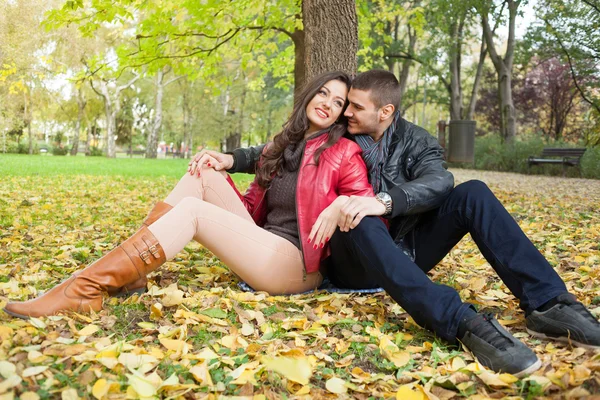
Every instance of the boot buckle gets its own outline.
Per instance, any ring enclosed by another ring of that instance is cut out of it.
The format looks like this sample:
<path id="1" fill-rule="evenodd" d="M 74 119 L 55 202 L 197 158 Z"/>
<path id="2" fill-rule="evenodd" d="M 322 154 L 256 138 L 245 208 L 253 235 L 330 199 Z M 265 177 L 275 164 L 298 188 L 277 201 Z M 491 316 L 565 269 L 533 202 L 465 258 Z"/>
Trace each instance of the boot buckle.
<path id="1" fill-rule="evenodd" d="M 150 255 L 148 251 L 144 251 L 140 253 L 140 257 L 146 264 L 150 264 L 149 257 L 150 259 Z"/>
<path id="2" fill-rule="evenodd" d="M 152 245 L 149 249 L 149 250 L 156 259 L 160 258 L 160 257 L 157 246 L 156 245 Z"/>

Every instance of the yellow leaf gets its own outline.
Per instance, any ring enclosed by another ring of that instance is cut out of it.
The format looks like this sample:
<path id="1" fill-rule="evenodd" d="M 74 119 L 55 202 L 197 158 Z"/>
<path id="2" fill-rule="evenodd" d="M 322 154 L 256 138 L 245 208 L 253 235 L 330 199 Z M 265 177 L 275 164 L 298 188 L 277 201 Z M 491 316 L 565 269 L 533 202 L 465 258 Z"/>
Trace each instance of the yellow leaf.
<path id="1" fill-rule="evenodd" d="M 326 389 L 330 392 L 336 394 L 342 394 L 347 392 L 346 382 L 342 379 L 335 377 L 331 378 L 326 381 Z"/>
<path id="2" fill-rule="evenodd" d="M 92 389 L 92 394 L 96 399 L 100 399 L 104 397 L 108 392 L 110 388 L 110 384 L 108 383 L 106 379 L 101 379 L 97 380 Z"/>
<path id="3" fill-rule="evenodd" d="M 165 295 L 162 300 L 162 304 L 166 307 L 169 307 L 181 304 L 183 301 L 184 292 L 178 289 L 173 289 L 175 290 L 170 290 L 165 293 Z"/>
<path id="4" fill-rule="evenodd" d="M 134 374 L 126 374 L 129 384 L 137 394 L 141 397 L 154 397 L 157 393 L 158 387 L 160 384 L 160 378 L 158 378 L 158 382 L 156 382 L 156 378 L 151 375 L 147 377 L 133 370 Z"/>
<path id="5" fill-rule="evenodd" d="M 505 373 L 503 373 L 499 375 L 499 379 L 500 379 L 504 382 L 510 384 L 515 382 L 519 380 L 520 379 L 511 374 Z"/>
<path id="6" fill-rule="evenodd" d="M 139 322 L 138 325 L 140 328 L 145 329 L 151 330 L 156 329 L 156 325 L 150 322 Z"/>
<path id="7" fill-rule="evenodd" d="M 162 310 L 162 304 L 158 303 L 156 303 L 151 306 L 151 308 L 150 319 L 154 320 L 158 320 L 163 317 Z"/>
<path id="8" fill-rule="evenodd" d="M 61 399 L 64 400 L 79 400 L 80 398 L 78 395 L 77 390 L 73 388 L 70 388 L 63 391 L 62 391 L 61 395 Z"/>
<path id="9" fill-rule="evenodd" d="M 486 385 L 494 387 L 507 387 L 511 385 L 500 378 L 499 374 L 493 373 L 486 370 L 482 370 L 478 375 L 477 373 L 477 377 L 483 381 Z"/>
<path id="10" fill-rule="evenodd" d="M 100 328 L 98 326 L 91 324 L 92 325 L 88 325 L 76 333 L 77 335 L 82 336 L 90 336 L 97 332 Z"/>
<path id="11" fill-rule="evenodd" d="M 146 354 L 142 354 L 122 353 L 118 358 L 118 362 L 123 365 L 129 369 L 134 369 L 144 373 L 148 372 L 156 366 L 160 362 L 157 358 L 151 355 Z"/>
<path id="12" fill-rule="evenodd" d="M 308 384 L 309 380 L 312 375 L 312 366 L 308 357 L 297 358 L 287 357 L 263 357 L 260 362 L 269 370 L 275 371 L 290 380 L 304 385 Z"/>
<path id="13" fill-rule="evenodd" d="M 180 352 L 187 347 L 187 343 L 181 340 L 175 340 L 171 339 L 161 338 L 159 340 L 162 345 L 169 350 Z"/>
<path id="14" fill-rule="evenodd" d="M 10 389 L 17 386 L 22 382 L 22 378 L 17 375 L 11 375 L 11 376 L 4 380 L 4 381 L 0 382 L 0 394 L 7 392 Z"/>
<path id="15" fill-rule="evenodd" d="M 46 328 L 46 324 L 41 320 L 37 318 L 33 317 L 32 316 L 29 320 L 29 323 L 35 327 L 40 329 L 44 329 Z"/>
<path id="16" fill-rule="evenodd" d="M 400 387 L 396 394 L 396 400 L 428 400 L 428 396 L 426 396 L 423 392 L 418 389 L 414 389 L 414 384 L 407 384 L 409 385 L 404 385 Z"/>
<path id="17" fill-rule="evenodd" d="M 32 363 L 40 363 L 47 359 L 48 357 L 44 355 L 40 352 L 36 350 L 33 350 L 28 353 L 28 360 Z"/>
<path id="18" fill-rule="evenodd" d="M 400 351 L 398 347 L 386 336 L 382 336 L 380 339 L 380 343 L 379 347 L 382 355 L 390 361 L 393 362 L 396 367 L 400 368 L 407 364 L 410 360 L 410 353 L 404 351 Z"/>
<path id="19" fill-rule="evenodd" d="M 206 361 L 193 366 L 189 371 L 195 379 L 203 386 L 214 386 L 209 371 L 208 366 Z"/>
<path id="20" fill-rule="evenodd" d="M 23 379 L 24 378 L 34 376 L 40 374 L 48 369 L 48 366 L 38 366 L 36 367 L 30 367 L 24 370 L 22 374 Z"/>
<path id="21" fill-rule="evenodd" d="M 248 323 L 244 323 L 241 330 L 242 335 L 247 336 L 252 335 L 254 332 L 254 326 Z"/>
<path id="22" fill-rule="evenodd" d="M 454 357 L 452 360 L 451 365 L 451 371 L 457 371 L 461 369 L 466 367 L 466 363 L 465 362 L 462 358 L 458 357 Z"/>
<path id="23" fill-rule="evenodd" d="M 300 396 L 309 394 L 310 392 L 310 386 L 308 385 L 304 385 L 306 386 L 302 386 L 295 394 L 296 396 Z"/>
<path id="24" fill-rule="evenodd" d="M 16 374 L 16 366 L 10 362 L 6 361 L 0 361 L 0 375 L 5 378 L 5 379 L 10 377 L 11 376 Z"/>
<path id="25" fill-rule="evenodd" d="M 38 394 L 34 392 L 28 391 L 29 392 L 22 393 L 20 396 L 20 400 L 39 400 L 40 398 Z"/>

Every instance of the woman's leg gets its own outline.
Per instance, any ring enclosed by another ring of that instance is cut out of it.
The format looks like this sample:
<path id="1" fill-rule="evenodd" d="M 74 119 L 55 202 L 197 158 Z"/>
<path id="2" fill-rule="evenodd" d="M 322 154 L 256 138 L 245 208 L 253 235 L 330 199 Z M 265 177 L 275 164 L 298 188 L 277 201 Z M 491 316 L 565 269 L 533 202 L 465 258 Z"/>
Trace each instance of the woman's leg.
<path id="1" fill-rule="evenodd" d="M 183 199 L 168 213 L 149 227 L 164 249 L 167 260 L 173 257 L 192 239 L 199 242 L 212 252 L 238 276 L 256 290 L 266 291 L 273 294 L 298 293 L 316 288 L 323 281 L 320 273 L 309 274 L 304 279 L 304 267 L 301 251 L 290 242 L 255 225 L 253 221 L 235 214 L 208 202 L 194 197 L 188 197 Z"/>
<path id="2" fill-rule="evenodd" d="M 240 199 L 226 179 L 227 173 L 223 171 L 217 171 L 211 168 L 203 168 L 199 177 L 186 173 L 167 197 L 164 202 L 172 206 L 176 205 L 183 199 L 189 197 L 194 197 L 215 205 L 250 221 L 253 221 Z"/>
<path id="3" fill-rule="evenodd" d="M 223 171 L 216 171 L 211 168 L 203 168 L 200 177 L 191 175 L 186 173 L 167 197 L 164 202 L 157 203 L 144 222 L 144 226 L 149 226 L 161 218 L 184 198 L 192 197 L 206 201 L 249 221 L 253 221 L 250 215 L 236 193 L 226 179 L 227 173 Z M 133 293 L 142 293 L 146 291 L 147 283 L 147 278 L 144 276 L 132 282 L 129 282 L 126 286 L 117 289 L 113 291 L 109 291 L 109 295 L 121 297 L 127 296 Z"/>

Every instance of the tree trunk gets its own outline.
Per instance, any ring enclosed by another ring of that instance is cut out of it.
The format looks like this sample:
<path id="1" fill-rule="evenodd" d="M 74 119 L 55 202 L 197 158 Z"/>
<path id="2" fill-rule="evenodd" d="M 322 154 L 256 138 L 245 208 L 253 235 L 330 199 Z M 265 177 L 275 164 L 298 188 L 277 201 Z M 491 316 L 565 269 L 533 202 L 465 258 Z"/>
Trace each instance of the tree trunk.
<path id="1" fill-rule="evenodd" d="M 28 136 L 28 154 L 32 156 L 34 147 L 33 144 L 33 136 L 31 128 L 32 119 L 31 102 L 31 98 L 29 94 L 28 87 L 24 92 L 24 119 L 27 126 Z M 20 138 L 19 141 L 20 143 Z"/>
<path id="2" fill-rule="evenodd" d="M 303 0 L 302 5 L 303 20 L 305 33 L 305 82 L 322 73 L 334 70 L 341 70 L 351 75 L 356 74 L 357 64 L 356 56 L 358 49 L 358 27 L 355 0 Z"/>
<path id="3" fill-rule="evenodd" d="M 183 155 L 186 159 L 189 155 L 188 153 L 192 150 L 191 135 L 191 113 L 189 101 L 189 92 L 188 94 L 189 85 L 187 81 L 184 82 L 182 105 L 183 119 L 184 151 L 189 152 Z"/>
<path id="4" fill-rule="evenodd" d="M 156 91 L 154 112 L 154 118 L 147 141 L 146 158 L 150 158 L 154 159 L 157 158 L 158 135 L 162 124 L 162 102 L 164 91 L 163 78 L 164 80 L 164 73 L 162 69 L 159 69 L 157 73 L 155 85 L 156 85 Z"/>
<path id="5" fill-rule="evenodd" d="M 516 115 L 512 95 L 511 74 L 507 71 L 503 69 L 502 71 L 498 73 L 498 86 L 499 100 L 501 113 L 500 128 L 502 137 L 508 142 L 512 142 L 516 134 Z"/>
<path id="6" fill-rule="evenodd" d="M 466 118 L 468 120 L 472 120 L 475 110 L 477 102 L 477 95 L 479 88 L 487 51 L 485 39 L 485 36 L 482 36 L 482 42 L 481 44 L 479 60 L 471 94 L 468 108 Z"/>
<path id="7" fill-rule="evenodd" d="M 405 92 L 407 87 L 410 69 L 413 63 L 413 61 L 409 59 L 404 59 L 401 63 L 401 68 L 399 76 L 400 95 L 401 101 L 401 114 L 405 113 L 404 112 L 404 107 L 402 107 Z M 416 45 L 417 36 L 415 31 L 409 26 L 407 27 L 408 33 L 409 43 L 408 52 L 413 55 Z"/>
<path id="8" fill-rule="evenodd" d="M 301 90 L 304 85 L 305 81 L 305 32 L 302 30 L 296 30 L 291 36 L 292 40 L 294 44 L 295 58 L 294 73 L 294 97 L 296 97 Z"/>
<path id="9" fill-rule="evenodd" d="M 239 133 L 233 133 L 226 137 L 225 142 L 225 151 L 233 151 L 233 150 L 241 147 L 241 134 Z"/>
<path id="10" fill-rule="evenodd" d="M 76 122 L 74 139 L 72 148 L 70 152 L 71 156 L 76 156 L 78 152 L 79 142 L 82 124 L 86 102 L 83 96 L 83 89 L 80 87 L 78 90 L 77 102 L 78 104 L 78 116 Z"/>
<path id="11" fill-rule="evenodd" d="M 450 30 L 449 35 L 451 39 L 449 56 L 450 62 L 450 119 L 453 120 L 462 120 L 463 114 L 463 98 L 461 76 L 461 61 L 462 35 L 464 27 L 464 23 L 466 16 L 466 10 L 463 15 L 460 16 L 458 21 L 454 20 L 449 27 Z"/>
<path id="12" fill-rule="evenodd" d="M 500 126 L 502 138 L 508 142 L 512 142 L 516 134 L 516 116 L 512 94 L 512 69 L 514 56 L 515 42 L 515 24 L 517 13 L 521 0 L 506 0 L 509 11 L 509 19 L 508 23 L 509 29 L 506 52 L 504 57 L 500 56 L 495 46 L 493 39 L 494 33 L 490 27 L 488 16 L 489 11 L 486 3 L 479 9 L 482 19 L 482 26 L 489 54 L 497 73 L 498 79 L 498 85 L 499 101 L 501 116 Z"/>

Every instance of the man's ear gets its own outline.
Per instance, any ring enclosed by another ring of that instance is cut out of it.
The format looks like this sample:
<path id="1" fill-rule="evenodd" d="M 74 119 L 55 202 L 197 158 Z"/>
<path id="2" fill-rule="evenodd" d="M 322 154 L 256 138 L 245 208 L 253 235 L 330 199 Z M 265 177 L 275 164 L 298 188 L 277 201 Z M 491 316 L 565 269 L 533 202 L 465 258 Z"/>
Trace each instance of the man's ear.
<path id="1" fill-rule="evenodd" d="M 389 118 L 393 118 L 394 112 L 395 114 L 395 109 L 394 105 L 390 104 L 388 104 L 380 108 L 380 119 L 382 122 L 388 120 Z"/>

